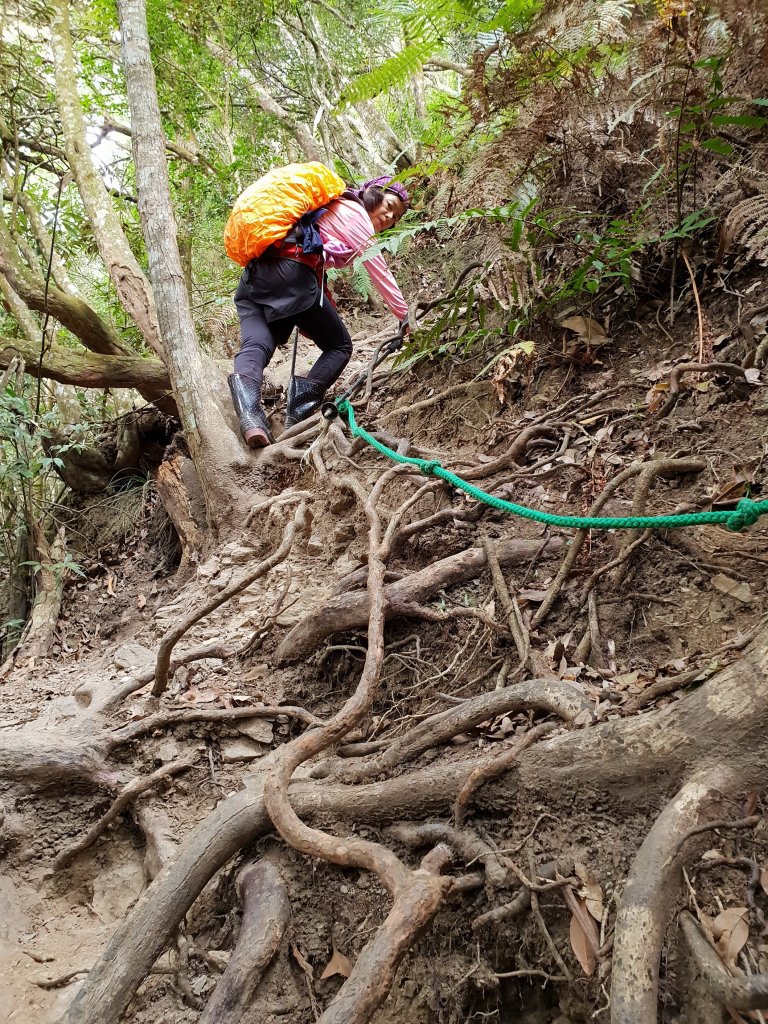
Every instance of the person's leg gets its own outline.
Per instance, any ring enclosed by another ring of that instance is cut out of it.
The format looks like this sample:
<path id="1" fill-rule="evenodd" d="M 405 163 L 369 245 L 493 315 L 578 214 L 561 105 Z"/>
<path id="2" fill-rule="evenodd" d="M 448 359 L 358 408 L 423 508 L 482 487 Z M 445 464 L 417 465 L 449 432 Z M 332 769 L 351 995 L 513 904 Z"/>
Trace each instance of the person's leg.
<path id="1" fill-rule="evenodd" d="M 336 381 L 351 358 L 353 348 L 351 338 L 334 305 L 326 296 L 322 305 L 317 302 L 309 309 L 293 318 L 298 327 L 320 348 L 322 353 L 308 373 L 308 379 L 314 381 L 325 391 Z"/>
<path id="2" fill-rule="evenodd" d="M 270 361 L 278 345 L 284 341 L 291 328 L 280 321 L 271 324 L 267 322 L 262 306 L 253 302 L 246 296 L 240 297 L 240 287 L 235 297 L 235 305 L 239 316 L 241 343 L 240 348 L 234 359 L 234 372 L 252 377 L 261 385 L 264 369 Z"/>
<path id="3" fill-rule="evenodd" d="M 286 339 L 291 327 L 284 323 L 268 324 L 262 306 L 249 300 L 247 284 L 243 278 L 235 296 L 235 303 L 240 321 L 241 347 L 234 360 L 234 372 L 228 379 L 234 407 L 238 415 L 241 433 L 247 445 L 254 448 L 265 446 L 273 442 L 268 419 L 261 403 L 261 393 L 264 369 L 271 359 L 278 344 Z"/>
<path id="4" fill-rule="evenodd" d="M 286 429 L 312 415 L 321 405 L 327 389 L 339 376 L 351 357 L 352 351 L 351 339 L 333 304 L 326 298 L 322 305 L 318 301 L 309 309 L 293 318 L 298 327 L 321 349 L 321 354 L 306 377 L 293 376 L 289 387 L 285 423 Z"/>

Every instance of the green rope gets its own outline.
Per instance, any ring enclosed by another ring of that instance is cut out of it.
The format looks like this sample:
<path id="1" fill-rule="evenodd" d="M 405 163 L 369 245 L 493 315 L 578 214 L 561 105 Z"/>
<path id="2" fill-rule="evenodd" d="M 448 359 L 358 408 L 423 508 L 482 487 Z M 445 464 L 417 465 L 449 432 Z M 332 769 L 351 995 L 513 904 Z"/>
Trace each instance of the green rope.
<path id="1" fill-rule="evenodd" d="M 476 500 L 502 511 L 553 526 L 581 529 L 661 529 L 716 524 L 723 524 L 733 531 L 738 531 L 757 522 L 762 515 L 768 514 L 768 501 L 757 502 L 747 498 L 741 499 L 734 510 L 702 512 L 671 515 L 617 517 L 592 517 L 557 515 L 528 508 L 491 495 L 447 470 L 437 461 L 403 456 L 379 441 L 356 423 L 353 408 L 349 401 L 343 399 L 338 406 L 339 413 L 348 424 L 351 433 L 394 462 L 415 467 L 424 475 L 438 477 Z"/>

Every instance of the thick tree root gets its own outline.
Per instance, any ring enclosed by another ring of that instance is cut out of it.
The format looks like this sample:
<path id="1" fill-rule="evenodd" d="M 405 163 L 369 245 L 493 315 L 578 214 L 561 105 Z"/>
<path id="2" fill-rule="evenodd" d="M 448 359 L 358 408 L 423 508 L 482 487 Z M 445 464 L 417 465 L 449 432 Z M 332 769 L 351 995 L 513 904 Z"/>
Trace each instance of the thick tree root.
<path id="1" fill-rule="evenodd" d="M 421 868 L 411 873 L 400 889 L 390 912 L 372 940 L 363 949 L 349 977 L 333 1002 L 319 1019 L 318 1024 L 365 1024 L 387 996 L 393 984 L 397 969 L 405 954 L 429 925 L 440 908 L 453 880 L 439 875 L 430 868 L 430 863 L 437 859 L 437 870 L 442 866 L 439 860 L 442 850 L 438 847 L 422 861 Z"/>
<path id="2" fill-rule="evenodd" d="M 682 846 L 680 841 L 697 823 L 706 806 L 720 797 L 719 784 L 728 782 L 724 771 L 685 783 L 671 803 L 664 809 L 641 846 L 631 868 L 618 910 L 614 944 L 611 1018 L 612 1024 L 655 1024 L 657 1017 L 659 963 L 664 935 L 675 905 L 675 894 L 680 881 L 682 862 Z"/>
<path id="3" fill-rule="evenodd" d="M 286 886 L 277 867 L 266 858 L 257 863 L 248 865 L 238 874 L 237 887 L 242 903 L 242 922 L 235 947 L 225 971 L 199 1020 L 199 1024 L 238 1024 L 251 1002 L 264 972 L 280 946 L 290 921 L 290 904 Z"/>
<path id="4" fill-rule="evenodd" d="M 574 722 L 582 716 L 586 724 L 592 717 L 590 703 L 575 686 L 555 680 L 536 679 L 514 686 L 488 692 L 467 700 L 425 720 L 393 742 L 387 749 L 359 764 L 337 763 L 334 774 L 340 781 L 358 782 L 370 779 L 383 771 L 397 767 L 413 759 L 423 752 L 451 739 L 455 736 L 501 715 L 508 715 L 531 709 L 557 714 L 568 722 Z M 324 774 L 321 765 L 316 774 Z"/>
<path id="5" fill-rule="evenodd" d="M 275 656 L 277 664 L 281 665 L 309 655 L 326 639 L 336 633 L 364 628 L 369 620 L 369 604 L 367 594 L 355 592 L 334 598 L 293 627 L 278 647 Z M 436 562 L 426 568 L 384 588 L 385 616 L 388 620 L 404 614 L 403 610 L 414 604 L 421 604 L 438 590 L 464 583 L 477 576 L 486 564 L 485 550 L 481 548 L 472 548 Z M 563 542 L 561 538 L 551 538 L 544 544 L 540 541 L 508 540 L 497 544 L 498 559 L 501 565 L 528 563 L 538 555 L 545 557 L 562 550 Z"/>
<path id="6" fill-rule="evenodd" d="M 768 725 L 768 630 L 762 629 L 744 657 L 674 705 L 623 721 L 610 721 L 543 740 L 527 751 L 513 770 L 513 781 L 487 783 L 475 796 L 479 808 L 509 814 L 530 791 L 562 794 L 610 792 L 615 799 L 655 801 L 672 787 L 683 787 L 696 765 L 705 772 L 728 763 L 731 783 L 741 789 L 758 788 L 765 782 L 766 767 L 760 753 Z M 263 834 L 270 824 L 257 787 L 225 799 L 183 843 L 174 862 L 168 864 L 119 925 L 99 962 L 94 966 L 64 1018 L 64 1024 L 115 1024 L 202 889 L 218 870 L 243 847 Z M 311 781 L 292 784 L 290 791 L 291 806 L 302 817 L 348 820 L 373 826 L 446 814 L 469 774 L 483 759 L 471 758 L 400 775 L 385 782 L 353 786 Z M 638 950 L 629 943 L 630 960 Z M 647 966 L 654 958 L 642 955 Z"/>
<path id="7" fill-rule="evenodd" d="M 185 771 L 192 767 L 198 756 L 194 755 L 166 764 L 147 777 L 134 779 L 122 790 L 109 809 L 91 828 L 84 836 L 59 854 L 52 865 L 57 872 L 68 866 L 77 855 L 87 849 L 105 832 L 108 827 L 130 803 L 168 777 Z"/>

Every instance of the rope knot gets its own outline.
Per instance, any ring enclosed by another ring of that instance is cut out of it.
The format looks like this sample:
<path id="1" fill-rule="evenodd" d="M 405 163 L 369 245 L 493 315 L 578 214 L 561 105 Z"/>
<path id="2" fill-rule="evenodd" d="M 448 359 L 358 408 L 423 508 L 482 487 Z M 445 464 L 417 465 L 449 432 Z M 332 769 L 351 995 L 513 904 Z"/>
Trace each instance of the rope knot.
<path id="1" fill-rule="evenodd" d="M 727 523 L 728 529 L 732 531 L 737 532 L 748 526 L 755 524 L 759 519 L 763 512 L 759 503 L 747 498 L 743 498 L 738 503 L 735 510 L 731 513 Z"/>
<path id="2" fill-rule="evenodd" d="M 436 471 L 443 468 L 440 462 L 436 460 L 423 460 L 420 465 L 420 472 L 425 475 L 430 476 L 436 475 Z"/>

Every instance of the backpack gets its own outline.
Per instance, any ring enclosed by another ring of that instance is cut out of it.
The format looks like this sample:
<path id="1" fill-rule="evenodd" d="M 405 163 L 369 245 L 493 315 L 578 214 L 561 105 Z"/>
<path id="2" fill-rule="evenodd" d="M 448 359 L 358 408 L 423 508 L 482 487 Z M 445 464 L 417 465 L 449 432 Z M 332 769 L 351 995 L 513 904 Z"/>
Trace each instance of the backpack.
<path id="1" fill-rule="evenodd" d="M 253 259 L 263 254 L 269 246 L 284 239 L 301 218 L 341 195 L 348 188 L 342 178 L 320 162 L 292 164 L 273 169 L 244 190 L 235 203 L 227 222 L 224 234 L 225 251 L 230 258 L 244 267 Z"/>

